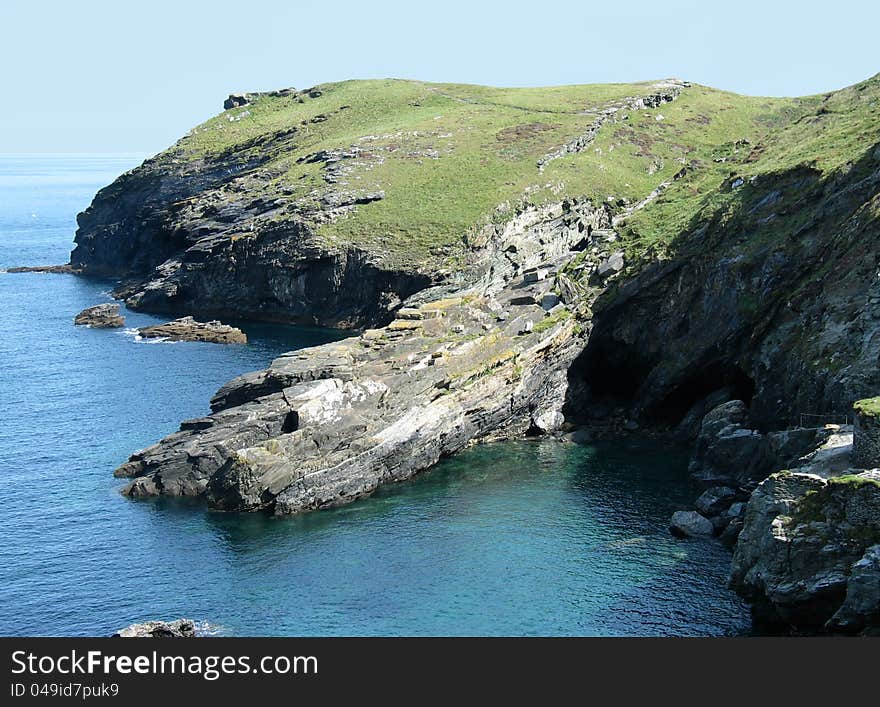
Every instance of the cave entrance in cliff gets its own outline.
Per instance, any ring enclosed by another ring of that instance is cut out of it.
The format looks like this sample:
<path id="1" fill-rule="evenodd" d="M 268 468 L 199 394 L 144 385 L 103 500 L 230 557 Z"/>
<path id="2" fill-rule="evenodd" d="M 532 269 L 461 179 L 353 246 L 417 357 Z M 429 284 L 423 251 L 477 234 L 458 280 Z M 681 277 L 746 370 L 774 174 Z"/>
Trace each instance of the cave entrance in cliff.
<path id="1" fill-rule="evenodd" d="M 651 421 L 659 424 L 672 426 L 676 425 L 697 405 L 713 394 L 719 392 L 728 400 L 740 399 L 748 405 L 751 401 L 755 391 L 755 382 L 738 366 L 723 362 L 714 362 L 687 376 L 662 399 L 645 409 L 645 414 Z"/>

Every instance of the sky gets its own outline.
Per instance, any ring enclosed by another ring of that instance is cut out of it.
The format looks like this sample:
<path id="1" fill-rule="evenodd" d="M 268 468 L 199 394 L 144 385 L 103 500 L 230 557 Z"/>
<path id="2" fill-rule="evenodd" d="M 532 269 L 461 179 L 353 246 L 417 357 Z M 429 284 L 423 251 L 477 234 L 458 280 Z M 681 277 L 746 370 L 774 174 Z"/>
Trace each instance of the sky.
<path id="1" fill-rule="evenodd" d="M 227 93 L 300 87 L 349 78 L 400 78 L 513 86 L 634 81 L 675 77 L 751 95 L 805 95 L 844 87 L 880 72 L 876 32 L 880 22 L 880 4 L 874 0 L 796 1 L 712 0 L 534 0 L 527 2 L 344 0 L 305 1 L 263 0 L 146 0 L 139 2 L 92 0 L 0 0 L 0 152 L 157 152 L 220 110 Z"/>

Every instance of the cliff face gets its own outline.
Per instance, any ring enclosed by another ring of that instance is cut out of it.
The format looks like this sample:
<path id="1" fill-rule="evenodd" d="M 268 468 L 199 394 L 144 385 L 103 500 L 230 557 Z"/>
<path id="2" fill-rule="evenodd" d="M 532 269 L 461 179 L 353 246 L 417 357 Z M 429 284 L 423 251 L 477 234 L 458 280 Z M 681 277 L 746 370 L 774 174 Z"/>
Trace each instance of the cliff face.
<path id="1" fill-rule="evenodd" d="M 180 160 L 167 153 L 145 163 L 98 193 L 90 207 L 78 217 L 76 244 L 70 263 L 84 272 L 124 279 L 115 293 L 131 307 L 158 312 L 189 312 L 348 327 L 387 320 L 391 311 L 404 298 L 428 286 L 437 277 L 415 269 L 390 266 L 354 245 L 332 247 L 315 234 L 316 211 L 285 210 L 265 197 L 265 175 L 253 173 L 269 158 L 260 154 L 260 145 L 251 145 L 243 150 L 210 158 Z"/>
<path id="2" fill-rule="evenodd" d="M 573 380 L 596 400 L 609 397 L 648 421 L 675 424 L 708 395 L 722 390 L 749 403 L 751 424 L 761 430 L 778 429 L 806 420 L 815 424 L 851 416 L 852 401 L 874 394 L 880 384 L 876 355 L 880 346 L 880 301 L 878 271 L 880 248 L 880 83 L 877 79 L 819 98 L 791 121 L 756 142 L 739 141 L 731 152 L 715 157 L 728 169 L 725 178 L 710 190 L 697 173 L 685 176 L 645 210 L 619 217 L 625 246 L 641 256 L 641 264 L 630 269 L 631 277 L 597 301 L 593 337 L 573 372 Z"/>
<path id="3" fill-rule="evenodd" d="M 590 386 L 595 397 L 612 396 L 634 407 L 636 417 L 673 425 L 710 394 L 722 389 L 750 403 L 751 423 L 760 430 L 777 429 L 800 423 L 802 413 L 810 423 L 841 420 L 850 414 L 851 403 L 880 389 L 877 355 L 880 350 L 880 281 L 877 274 L 880 251 L 880 145 L 868 145 L 860 159 L 826 175 L 805 167 L 763 175 L 741 190 L 730 210 L 714 213 L 683 235 L 673 258 L 650 266 L 597 303 L 594 334 L 574 373 Z"/>

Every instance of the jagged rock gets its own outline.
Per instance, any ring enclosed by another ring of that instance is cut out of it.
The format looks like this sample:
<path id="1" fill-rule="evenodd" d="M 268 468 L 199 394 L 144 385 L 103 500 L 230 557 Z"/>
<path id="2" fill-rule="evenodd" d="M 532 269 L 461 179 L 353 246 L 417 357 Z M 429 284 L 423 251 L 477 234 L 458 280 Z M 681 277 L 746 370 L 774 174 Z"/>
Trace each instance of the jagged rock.
<path id="1" fill-rule="evenodd" d="M 711 536 L 714 532 L 714 528 L 712 522 L 696 511 L 676 511 L 672 516 L 670 522 L 670 530 L 672 534 L 681 537 L 700 537 Z"/>
<path id="2" fill-rule="evenodd" d="M 842 627 L 852 631 L 858 622 L 854 617 L 871 615 L 872 609 L 864 604 L 871 596 L 862 589 L 870 585 L 872 554 L 853 578 L 853 569 L 870 547 L 880 542 L 880 472 L 868 471 L 824 479 L 811 474 L 784 472 L 773 474 L 758 486 L 750 499 L 734 553 L 730 586 L 752 602 L 755 615 L 760 621 L 788 626 L 804 631 L 835 630 Z M 853 589 L 853 604 L 841 613 L 839 626 L 831 619 L 844 605 L 851 581 L 855 582 Z"/>
<path id="3" fill-rule="evenodd" d="M 694 440 L 698 437 L 702 427 L 703 421 L 707 414 L 721 405 L 731 400 L 733 396 L 732 391 L 728 388 L 723 388 L 715 391 L 706 397 L 696 402 L 688 411 L 676 427 L 675 436 L 684 441 Z"/>
<path id="4" fill-rule="evenodd" d="M 846 633 L 856 633 L 868 627 L 880 627 L 880 543 L 867 548 L 863 556 L 851 568 L 847 584 L 846 598 L 841 606 L 830 620 L 827 628 L 833 632 Z"/>
<path id="5" fill-rule="evenodd" d="M 195 623 L 187 619 L 179 619 L 172 621 L 149 621 L 130 625 L 116 633 L 112 637 L 131 638 L 193 638 L 197 636 Z"/>
<path id="6" fill-rule="evenodd" d="M 116 328 L 123 327 L 125 323 L 125 318 L 120 313 L 120 304 L 106 303 L 97 305 L 85 309 L 75 316 L 74 321 L 74 325 L 85 325 L 94 328 Z"/>
<path id="7" fill-rule="evenodd" d="M 747 408 L 742 401 L 735 400 L 723 404 L 711 411 L 705 416 L 689 468 L 694 477 L 707 483 L 732 485 L 749 479 L 762 477 L 774 467 L 767 438 L 757 431 L 742 427 L 747 420 Z"/>
<path id="8" fill-rule="evenodd" d="M 737 495 L 735 491 L 728 487 L 716 486 L 708 489 L 701 494 L 697 499 L 695 504 L 698 511 L 705 516 L 715 516 L 719 515 L 729 507 L 734 501 Z"/>
<path id="9" fill-rule="evenodd" d="M 598 266 L 596 271 L 599 277 L 604 278 L 611 274 L 616 273 L 622 270 L 624 266 L 624 255 L 623 251 L 618 251 L 602 261 Z"/>
<path id="10" fill-rule="evenodd" d="M 772 471 L 789 467 L 798 462 L 799 457 L 814 448 L 817 440 L 828 435 L 830 431 L 810 428 L 772 432 L 765 434 L 747 427 L 749 420 L 749 412 L 744 402 L 739 400 L 732 400 L 716 407 L 704 416 L 689 469 L 694 478 L 706 483 L 733 486 L 762 479 Z"/>
<path id="11" fill-rule="evenodd" d="M 247 343 L 247 336 L 239 329 L 222 323 L 216 320 L 205 322 L 198 322 L 192 317 L 188 316 L 164 324 L 145 327 L 138 329 L 138 335 L 147 338 L 162 338 L 174 341 L 188 341 L 230 344 L 237 343 Z"/>

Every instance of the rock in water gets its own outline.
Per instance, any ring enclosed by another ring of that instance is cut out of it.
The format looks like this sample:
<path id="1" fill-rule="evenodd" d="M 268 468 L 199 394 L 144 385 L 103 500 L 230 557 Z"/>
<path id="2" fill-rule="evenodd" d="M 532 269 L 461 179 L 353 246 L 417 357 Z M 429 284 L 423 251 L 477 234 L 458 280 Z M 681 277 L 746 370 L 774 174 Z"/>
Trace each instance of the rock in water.
<path id="1" fill-rule="evenodd" d="M 170 622 L 160 621 L 150 621 L 133 624 L 117 632 L 113 637 L 130 638 L 193 638 L 197 636 L 194 621 L 187 619 L 178 619 Z"/>
<path id="2" fill-rule="evenodd" d="M 714 531 L 714 527 L 710 520 L 709 520 L 696 511 L 676 511 L 673 515 L 670 521 L 670 530 L 672 534 L 681 537 L 692 537 L 711 536 Z"/>
<path id="3" fill-rule="evenodd" d="M 198 322 L 191 315 L 164 324 L 140 328 L 138 332 L 140 336 L 147 338 L 163 338 L 174 341 L 191 341 L 229 344 L 238 343 L 247 343 L 247 338 L 244 332 L 239 329 L 214 320 L 207 322 Z"/>
<path id="4" fill-rule="evenodd" d="M 106 303 L 87 308 L 80 312 L 74 319 L 75 325 L 84 325 L 95 328 L 116 328 L 123 327 L 125 323 L 125 318 L 120 313 L 120 304 Z"/>
<path id="5" fill-rule="evenodd" d="M 38 266 L 24 266 L 12 267 L 7 269 L 7 273 L 41 273 L 64 274 L 77 274 L 82 270 L 68 263 L 66 264 Z"/>

